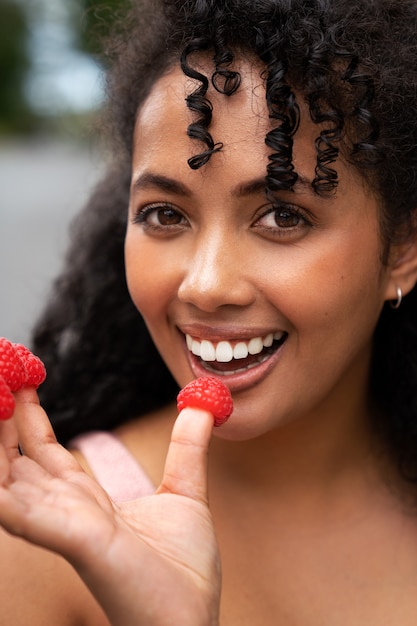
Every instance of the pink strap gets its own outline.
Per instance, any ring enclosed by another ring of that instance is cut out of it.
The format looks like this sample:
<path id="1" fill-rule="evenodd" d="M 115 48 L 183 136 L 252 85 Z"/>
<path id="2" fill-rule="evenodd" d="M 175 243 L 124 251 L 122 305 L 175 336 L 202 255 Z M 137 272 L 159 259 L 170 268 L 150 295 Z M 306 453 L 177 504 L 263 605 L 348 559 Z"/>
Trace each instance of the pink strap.
<path id="1" fill-rule="evenodd" d="M 109 495 L 113 501 L 118 502 L 131 500 L 154 493 L 155 488 L 142 468 L 128 450 L 119 439 L 110 433 L 102 431 L 93 431 L 79 436 L 71 441 L 69 447 L 79 450 L 85 458 L 95 477 Z"/>

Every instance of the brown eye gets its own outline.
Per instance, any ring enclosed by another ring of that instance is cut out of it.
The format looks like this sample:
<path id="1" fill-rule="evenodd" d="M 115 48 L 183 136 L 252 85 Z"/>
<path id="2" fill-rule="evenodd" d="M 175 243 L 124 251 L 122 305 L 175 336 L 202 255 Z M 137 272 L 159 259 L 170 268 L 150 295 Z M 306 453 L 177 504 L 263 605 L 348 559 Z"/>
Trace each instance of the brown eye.
<path id="1" fill-rule="evenodd" d="M 133 222 L 141 225 L 144 230 L 151 234 L 158 236 L 172 235 L 179 232 L 185 227 L 187 227 L 188 223 L 182 212 L 175 207 L 167 204 L 160 203 L 147 205 L 139 210 L 133 217 Z"/>
<path id="2" fill-rule="evenodd" d="M 155 217 L 160 225 L 165 226 L 176 225 L 181 223 L 183 217 L 179 213 L 174 210 L 170 208 L 161 208 L 155 212 Z"/>
<path id="3" fill-rule="evenodd" d="M 265 228 L 286 230 L 287 229 L 294 229 L 299 227 L 307 221 L 295 209 L 284 207 L 278 207 L 270 210 L 258 220 L 258 224 Z"/>
<path id="4" fill-rule="evenodd" d="M 278 209 L 273 214 L 275 223 L 277 227 L 284 228 L 293 228 L 298 226 L 302 218 L 296 213 L 292 211 L 284 209 Z"/>
<path id="5" fill-rule="evenodd" d="M 311 215 L 304 210 L 297 206 L 282 203 L 274 206 L 270 206 L 261 216 L 257 218 L 253 226 L 259 234 L 266 238 L 274 241 L 287 242 L 293 242 L 305 236 L 313 226 Z"/>

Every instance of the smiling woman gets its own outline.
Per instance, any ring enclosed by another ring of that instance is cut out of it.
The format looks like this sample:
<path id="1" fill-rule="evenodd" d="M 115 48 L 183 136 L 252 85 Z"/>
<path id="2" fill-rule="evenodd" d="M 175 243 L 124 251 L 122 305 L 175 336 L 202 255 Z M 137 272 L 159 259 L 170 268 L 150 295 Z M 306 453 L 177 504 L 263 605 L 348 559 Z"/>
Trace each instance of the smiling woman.
<path id="1" fill-rule="evenodd" d="M 34 348 L 48 368 L 48 381 L 40 388 L 41 410 L 33 390 L 17 394 L 15 421 L 2 425 L 0 455 L 0 524 L 40 547 L 24 546 L 34 565 L 19 570 L 20 542 L 0 534 L 17 583 L 0 597 L 2 611 L 16 624 L 16 599 L 47 562 L 66 591 L 80 594 L 84 602 L 77 614 L 69 597 L 62 598 L 70 624 L 230 626 L 399 624 L 413 626 L 417 619 L 416 585 L 417 375 L 417 245 L 415 212 L 417 204 L 416 3 L 410 0 L 270 0 L 162 1 L 135 4 L 125 30 L 117 30 L 108 81 L 110 130 L 115 133 L 115 163 L 79 217 L 65 269 L 55 284 L 52 298 L 34 331 Z M 233 414 L 214 434 L 210 412 L 187 407 L 177 415 L 175 397 L 179 387 L 207 375 L 227 384 L 233 396 Z M 20 623 L 57 624 L 55 609 L 29 606 Z M 57 592 L 47 580 L 45 599 Z M 67 449 L 56 444 L 47 413 L 57 436 Z M 78 575 L 50 551 L 64 556 Z"/>
<path id="2" fill-rule="evenodd" d="M 291 191 L 283 190 L 270 197 L 265 192 L 265 175 L 270 151 L 263 140 L 272 125 L 263 91 L 262 66 L 237 58 L 234 66 L 242 79 L 239 91 L 228 100 L 210 86 L 206 94 L 212 104 L 212 135 L 221 139 L 222 147 L 198 173 L 187 164 L 193 148 L 186 131 L 191 118 L 183 100 L 195 87 L 178 66 L 159 79 L 139 111 L 135 129 L 132 162 L 133 182 L 125 247 L 127 281 L 132 298 L 144 318 L 155 344 L 180 386 L 207 372 L 223 376 L 234 395 L 235 415 L 222 430 L 223 436 L 253 437 L 290 420 L 298 419 L 313 411 L 332 420 L 335 413 L 344 413 L 343 406 L 362 402 L 372 350 L 372 333 L 385 301 L 395 297 L 396 280 L 380 258 L 379 203 L 358 175 L 341 162 L 338 167 L 339 185 L 330 198 L 317 195 L 306 181 L 314 181 L 317 157 L 313 142 L 318 128 L 310 119 L 304 106 L 299 105 L 299 127 L 293 142 L 293 171 L 303 179 Z M 234 345 L 247 350 L 245 363 L 229 356 Z M 247 357 L 262 352 L 262 339 L 279 339 L 259 357 Z M 216 69 L 209 65 L 200 69 L 210 76 Z M 321 373 L 319 379 L 311 375 L 315 370 Z M 153 258 L 152 267 L 145 262 Z"/>

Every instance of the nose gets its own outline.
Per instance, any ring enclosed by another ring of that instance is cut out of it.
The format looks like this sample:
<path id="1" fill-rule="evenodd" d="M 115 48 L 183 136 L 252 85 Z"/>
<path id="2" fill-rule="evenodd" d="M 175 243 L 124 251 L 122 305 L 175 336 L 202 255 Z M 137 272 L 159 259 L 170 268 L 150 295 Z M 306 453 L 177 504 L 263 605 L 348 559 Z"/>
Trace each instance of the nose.
<path id="1" fill-rule="evenodd" d="M 255 299 L 255 287 L 246 270 L 248 266 L 248 259 L 243 250 L 238 237 L 232 238 L 218 233 L 211 236 L 202 236 L 196 240 L 186 259 L 186 266 L 182 280 L 178 290 L 178 296 L 181 301 L 191 304 L 203 311 L 214 312 L 220 307 L 231 306 L 249 306 Z"/>

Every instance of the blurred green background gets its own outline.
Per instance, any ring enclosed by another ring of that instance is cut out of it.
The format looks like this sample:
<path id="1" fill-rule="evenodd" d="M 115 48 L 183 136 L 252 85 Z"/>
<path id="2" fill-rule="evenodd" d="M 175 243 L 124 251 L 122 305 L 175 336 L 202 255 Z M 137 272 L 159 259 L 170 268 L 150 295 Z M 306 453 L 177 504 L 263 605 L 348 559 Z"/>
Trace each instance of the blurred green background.
<path id="1" fill-rule="evenodd" d="M 101 37 L 109 31 L 116 15 L 124 13 L 129 0 L 0 0 L 0 334 L 18 342 L 29 343 L 31 328 L 48 297 L 52 281 L 59 272 L 68 243 L 69 231 L 73 217 L 83 208 L 92 189 L 105 170 L 109 148 L 100 138 L 96 122 L 103 103 L 103 85 L 101 59 Z"/>
<path id="2" fill-rule="evenodd" d="M 109 32 L 116 15 L 123 13 L 128 5 L 128 0 L 0 0 L 0 135 L 22 135 L 47 131 L 60 132 L 83 125 L 100 105 L 101 99 L 100 66 L 101 38 Z"/>

